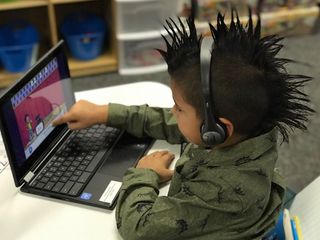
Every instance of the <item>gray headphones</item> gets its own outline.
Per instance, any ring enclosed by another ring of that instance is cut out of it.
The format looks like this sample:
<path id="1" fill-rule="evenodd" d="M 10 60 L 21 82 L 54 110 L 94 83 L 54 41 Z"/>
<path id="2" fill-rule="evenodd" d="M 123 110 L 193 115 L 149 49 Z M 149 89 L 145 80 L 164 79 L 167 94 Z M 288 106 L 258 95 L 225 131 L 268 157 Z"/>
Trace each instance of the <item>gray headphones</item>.
<path id="1" fill-rule="evenodd" d="M 226 129 L 225 125 L 215 118 L 214 113 L 213 99 L 210 97 L 212 96 L 211 89 L 210 73 L 211 61 L 211 52 L 213 43 L 213 39 L 210 37 L 204 37 L 201 42 L 200 57 L 200 61 L 201 81 L 202 89 L 204 100 L 204 120 L 201 126 L 200 131 L 202 140 L 205 144 L 209 146 L 213 146 L 221 143 L 225 141 L 227 135 L 226 133 Z"/>

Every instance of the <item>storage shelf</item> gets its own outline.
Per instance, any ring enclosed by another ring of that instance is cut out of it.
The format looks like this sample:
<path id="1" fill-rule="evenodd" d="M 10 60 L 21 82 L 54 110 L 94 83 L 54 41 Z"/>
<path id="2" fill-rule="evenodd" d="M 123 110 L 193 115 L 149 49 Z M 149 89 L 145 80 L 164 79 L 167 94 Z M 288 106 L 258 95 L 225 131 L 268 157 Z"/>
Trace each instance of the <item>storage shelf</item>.
<path id="1" fill-rule="evenodd" d="M 278 11 L 269 12 L 265 12 L 261 13 L 261 18 L 262 26 L 264 22 L 272 21 L 277 22 L 288 20 L 295 19 L 307 16 L 317 16 L 319 13 L 319 7 L 315 6 L 314 7 L 306 8 L 286 9 L 282 9 Z M 203 31 L 207 31 L 209 27 L 207 22 L 202 21 L 198 21 L 197 23 L 196 21 L 196 26 L 200 31 L 205 30 Z M 244 17 L 240 17 L 240 21 L 245 24 L 248 20 L 248 16 L 242 16 Z M 257 16 L 253 14 L 253 21 L 257 21 Z M 224 20 L 228 24 L 231 20 L 229 19 Z M 211 23 L 214 25 L 217 23 L 213 22 Z"/>
<path id="2" fill-rule="evenodd" d="M 161 65 L 157 65 L 145 67 L 129 68 L 121 68 L 119 69 L 119 73 L 122 75 L 136 75 L 152 73 L 160 72 L 168 70 L 167 69 L 167 64 L 159 64 Z"/>
<path id="3" fill-rule="evenodd" d="M 72 77 L 84 76 L 85 75 L 95 74 L 113 71 L 116 71 L 118 67 L 117 59 L 114 55 L 107 52 L 97 58 L 93 60 L 89 61 L 83 61 L 77 60 L 71 57 L 68 58 L 68 61 L 71 74 Z"/>
<path id="4" fill-rule="evenodd" d="M 70 70 L 71 77 L 77 77 L 86 75 L 103 73 L 112 71 L 116 71 L 118 67 L 117 62 L 117 58 L 113 55 L 109 53 L 105 53 L 95 59 L 90 61 L 83 61 L 77 60 L 71 57 L 68 58 L 68 62 Z M 10 85 L 21 77 L 24 73 L 10 73 L 0 68 L 0 88 L 6 87 Z"/>
<path id="5" fill-rule="evenodd" d="M 21 78 L 23 74 L 21 73 L 10 73 L 1 69 L 0 70 L 0 88 L 4 88 L 9 86 L 20 78 Z"/>
<path id="6" fill-rule="evenodd" d="M 97 1 L 95 0 L 49 0 L 50 3 L 55 4 L 67 4 L 71 3 L 84 2 Z"/>
<path id="7" fill-rule="evenodd" d="M 317 15 L 319 12 L 319 7 L 315 6 L 314 7 L 306 8 L 298 8 L 294 9 L 278 10 L 280 11 L 262 13 L 261 16 L 262 21 L 265 20 L 274 20 L 274 21 L 278 20 L 280 21 L 284 19 L 284 18 L 288 20 L 306 16 L 317 16 Z"/>
<path id="8" fill-rule="evenodd" d="M 0 12 L 1 24 L 4 19 L 9 21 L 12 17 L 21 17 L 31 22 L 38 28 L 41 38 L 39 54 L 37 55 L 41 56 L 57 43 L 60 38 L 59 34 L 58 27 L 61 22 L 63 17 L 75 10 L 89 9 L 103 16 L 112 24 L 114 20 L 113 9 L 113 0 L 38 0 L 17 0 L 10 2 L 0 3 Z M 118 71 L 118 61 L 114 31 L 112 30 L 106 40 L 107 45 L 105 52 L 95 59 L 90 61 L 80 61 L 73 58 L 69 55 L 68 60 L 71 76 L 75 77 Z M 6 88 L 21 77 L 24 73 L 13 73 L 7 72 L 0 64 L 0 88 Z M 41 17 L 38 17 L 38 13 L 42 13 Z M 37 13 L 33 14 L 34 9 Z"/>
<path id="9" fill-rule="evenodd" d="M 30 0 L 26 1 L 24 0 L 20 0 L 18 1 L 8 2 L 4 3 L 0 3 L 0 11 L 3 10 L 9 10 L 18 9 L 29 8 L 43 6 L 47 6 L 47 0 Z"/>

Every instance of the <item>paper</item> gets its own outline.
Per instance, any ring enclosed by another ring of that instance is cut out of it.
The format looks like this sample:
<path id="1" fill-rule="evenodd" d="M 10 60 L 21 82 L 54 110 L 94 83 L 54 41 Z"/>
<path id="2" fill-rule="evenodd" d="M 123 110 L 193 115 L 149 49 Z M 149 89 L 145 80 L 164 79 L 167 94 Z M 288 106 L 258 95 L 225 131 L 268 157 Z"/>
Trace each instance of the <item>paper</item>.
<path id="1" fill-rule="evenodd" d="M 1 134 L 0 137 L 0 174 L 8 164 L 8 161 L 5 149 L 2 138 Z"/>
<path id="2" fill-rule="evenodd" d="M 303 239 L 308 240 L 319 239 L 320 233 L 320 176 L 317 178 L 307 186 L 303 190 L 297 194 L 290 208 L 290 213 L 293 217 L 295 215 L 299 216 L 301 227 Z"/>

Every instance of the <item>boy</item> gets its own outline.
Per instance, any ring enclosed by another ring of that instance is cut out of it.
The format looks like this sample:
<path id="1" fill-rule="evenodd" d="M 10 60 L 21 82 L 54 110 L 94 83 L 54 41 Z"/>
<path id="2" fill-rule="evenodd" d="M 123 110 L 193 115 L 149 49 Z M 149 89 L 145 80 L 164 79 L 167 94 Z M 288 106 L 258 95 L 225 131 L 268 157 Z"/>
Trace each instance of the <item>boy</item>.
<path id="1" fill-rule="evenodd" d="M 219 14 L 216 28 L 210 25 L 214 42 L 211 55 L 210 81 L 213 85 L 211 100 L 214 107 L 215 121 L 222 125 L 227 139 L 215 146 L 209 146 L 203 143 L 200 132 L 204 117 L 204 101 L 200 76 L 200 48 L 202 39 L 197 36 L 194 22 L 192 18 L 187 19 L 188 32 L 182 22 L 179 28 L 172 20 L 167 22 L 167 30 L 171 38 L 172 44 L 166 38 L 167 51 L 159 50 L 167 63 L 170 76 L 172 93 L 175 104 L 172 109 L 151 108 L 146 105 L 126 107 L 118 104 L 96 105 L 86 101 L 77 102 L 64 116 L 57 120 L 55 124 L 68 123 L 71 129 L 78 129 L 98 123 L 106 123 L 112 126 L 125 129 L 136 136 L 147 135 L 173 143 L 181 143 L 186 140 L 190 143 L 177 163 L 174 171 L 167 169 L 174 157 L 171 153 L 164 151 L 156 152 L 142 158 L 135 168 L 129 168 L 123 179 L 123 185 L 120 192 L 116 212 L 117 226 L 124 239 L 260 239 L 274 225 L 281 207 L 285 190 L 280 177 L 274 170 L 277 154 L 277 131 L 281 134 L 284 141 L 288 141 L 288 130 L 293 128 L 306 129 L 305 124 L 308 115 L 314 111 L 306 105 L 309 101 L 306 95 L 299 90 L 310 78 L 298 75 L 291 75 L 286 72 L 284 66 L 289 60 L 275 58 L 282 46 L 279 42 L 281 38 L 272 36 L 260 39 L 260 19 L 254 29 L 250 12 L 248 26 L 244 28 L 237 17 L 234 22 L 233 17 L 229 29 L 225 24 L 223 15 Z M 158 197 L 159 183 L 172 179 L 168 196 Z"/>

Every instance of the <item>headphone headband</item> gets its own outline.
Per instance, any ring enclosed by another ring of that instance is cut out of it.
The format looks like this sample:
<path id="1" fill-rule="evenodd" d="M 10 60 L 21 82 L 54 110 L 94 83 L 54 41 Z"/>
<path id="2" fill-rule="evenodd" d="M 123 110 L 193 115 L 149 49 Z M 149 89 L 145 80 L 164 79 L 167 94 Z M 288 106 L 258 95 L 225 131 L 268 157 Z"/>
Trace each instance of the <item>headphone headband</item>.
<path id="1" fill-rule="evenodd" d="M 202 141 L 207 145 L 211 145 L 210 146 L 219 144 L 225 141 L 226 135 L 225 126 L 217 120 L 214 115 L 214 110 L 211 88 L 211 80 L 210 82 L 211 76 L 211 52 L 213 43 L 213 39 L 210 37 L 204 37 L 201 42 L 200 57 L 200 61 L 201 81 L 204 103 L 204 121 L 200 129 Z"/>

